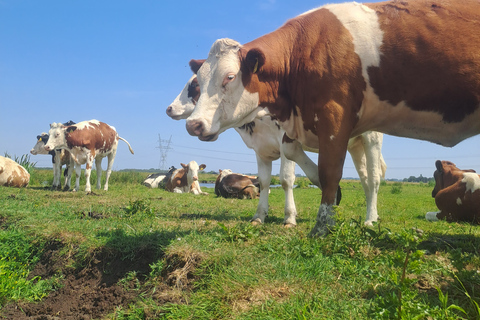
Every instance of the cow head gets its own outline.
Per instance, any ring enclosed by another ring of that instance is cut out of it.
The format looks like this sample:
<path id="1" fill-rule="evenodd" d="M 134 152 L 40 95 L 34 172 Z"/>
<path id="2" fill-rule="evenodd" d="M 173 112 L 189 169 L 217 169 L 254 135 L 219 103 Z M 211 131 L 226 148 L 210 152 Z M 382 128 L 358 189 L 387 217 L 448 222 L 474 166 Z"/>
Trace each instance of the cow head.
<path id="1" fill-rule="evenodd" d="M 45 150 L 50 151 L 55 150 L 53 149 L 65 148 L 66 146 L 66 133 L 76 129 L 76 127 L 74 126 L 65 126 L 61 123 L 53 123 L 51 124 L 50 125 L 50 129 L 48 134 L 49 136 L 48 142 L 45 145 Z"/>
<path id="2" fill-rule="evenodd" d="M 241 50 L 241 46 L 238 42 L 228 39 L 219 39 L 213 45 L 206 61 L 192 60 L 190 64 L 192 71 L 196 72 L 201 94 L 193 112 L 187 119 L 186 127 L 188 132 L 204 141 L 213 141 L 217 139 L 219 134 L 229 128 L 238 127 L 253 120 L 261 109 L 259 105 L 259 96 L 257 91 L 250 92 L 245 89 L 244 81 L 250 83 L 254 78 L 250 76 L 258 71 L 263 64 L 264 59 L 256 57 Z"/>
<path id="3" fill-rule="evenodd" d="M 189 80 L 185 86 L 183 90 L 176 98 L 168 107 L 166 111 L 167 115 L 173 119 L 176 120 L 186 119 L 191 115 L 200 96 L 200 89 L 196 75 L 193 75 Z M 203 63 L 204 60 L 198 60 Z"/>
<path id="4" fill-rule="evenodd" d="M 432 197 L 436 196 L 438 192 L 450 186 L 458 181 L 463 179 L 463 173 L 475 173 L 475 170 L 470 169 L 466 170 L 462 170 L 458 168 L 455 164 L 449 161 L 442 161 L 438 160 L 435 162 L 436 170 L 434 173 L 435 186 L 432 192 Z"/>
<path id="5" fill-rule="evenodd" d="M 38 135 L 37 138 L 37 142 L 34 147 L 30 150 L 30 152 L 32 155 L 43 154 L 47 154 L 49 153 L 45 148 L 46 143 L 48 142 L 49 136 L 47 133 L 41 133 L 41 135 Z"/>
<path id="6" fill-rule="evenodd" d="M 181 165 L 185 171 L 185 173 L 187 177 L 187 186 L 191 186 L 193 182 L 198 181 L 198 172 L 205 169 L 206 165 L 204 164 L 198 165 L 196 161 L 191 161 L 187 164 L 185 164 L 181 163 Z"/>

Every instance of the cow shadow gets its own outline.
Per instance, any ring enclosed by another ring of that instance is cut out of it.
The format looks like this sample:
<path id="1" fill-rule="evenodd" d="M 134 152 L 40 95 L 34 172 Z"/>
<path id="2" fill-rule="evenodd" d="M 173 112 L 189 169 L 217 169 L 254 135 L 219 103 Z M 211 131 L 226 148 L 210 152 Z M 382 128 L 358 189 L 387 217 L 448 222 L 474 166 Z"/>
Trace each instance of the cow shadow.
<path id="1" fill-rule="evenodd" d="M 254 211 L 249 215 L 243 215 L 239 217 L 237 214 L 233 214 L 228 212 L 224 212 L 220 213 L 213 214 L 207 213 L 184 213 L 179 216 L 180 219 L 191 220 L 197 219 L 199 220 L 203 219 L 204 220 L 217 221 L 221 222 L 226 221 L 233 221 L 250 222 L 255 213 Z M 264 224 L 283 224 L 284 218 L 283 216 L 274 216 L 270 213 L 265 219 Z M 297 218 L 297 223 L 305 222 L 309 219 Z"/>

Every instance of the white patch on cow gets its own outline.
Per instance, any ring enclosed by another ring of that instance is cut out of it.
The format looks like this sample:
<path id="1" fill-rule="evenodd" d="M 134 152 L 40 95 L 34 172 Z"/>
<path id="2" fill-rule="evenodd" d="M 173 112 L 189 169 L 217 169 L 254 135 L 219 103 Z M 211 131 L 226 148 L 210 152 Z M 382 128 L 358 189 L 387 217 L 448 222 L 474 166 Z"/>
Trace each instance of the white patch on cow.
<path id="1" fill-rule="evenodd" d="M 225 169 L 220 173 L 219 182 L 220 182 L 228 175 L 232 174 L 233 173 L 231 169 Z"/>
<path id="2" fill-rule="evenodd" d="M 296 111 L 292 110 L 289 118 L 285 121 L 281 123 L 282 129 L 284 129 L 286 133 L 289 138 L 297 140 L 305 146 L 311 148 L 318 150 L 318 138 L 316 134 L 309 130 L 304 130 L 304 123 L 301 112 L 300 108 L 296 105 Z"/>
<path id="3" fill-rule="evenodd" d="M 463 177 L 462 182 L 466 184 L 466 192 L 471 191 L 469 192 L 473 193 L 477 190 L 480 189 L 480 178 L 478 174 L 470 172 L 465 172 L 464 174 L 463 172 L 464 179 Z"/>
<path id="4" fill-rule="evenodd" d="M 331 141 L 333 141 L 335 137 L 334 135 L 331 135 L 330 138 Z"/>
<path id="5" fill-rule="evenodd" d="M 185 119 L 189 117 L 192 113 L 195 107 L 195 105 L 192 100 L 192 98 L 189 98 L 188 95 L 189 88 L 192 82 L 196 77 L 194 74 L 189 80 L 182 91 L 169 106 L 170 110 L 168 114 L 172 119 L 176 120 Z"/>
<path id="6" fill-rule="evenodd" d="M 439 219 L 437 218 L 437 214 L 441 212 L 439 211 L 437 212 L 427 212 L 425 217 L 427 221 L 438 221 Z"/>
<path id="7" fill-rule="evenodd" d="M 369 83 L 369 79 L 367 69 L 370 66 L 379 66 L 381 53 L 380 49 L 383 39 L 383 32 L 380 27 L 377 15 L 375 11 L 359 3 L 353 2 L 349 3 L 335 4 L 326 5 L 322 7 L 327 9 L 335 15 L 350 33 L 353 38 L 354 49 L 361 61 L 362 65 L 362 73 L 367 83 Z"/>
<path id="8" fill-rule="evenodd" d="M 461 198 L 459 198 L 461 197 L 457 198 L 456 202 L 458 206 L 459 206 L 463 204 Z"/>
<path id="9" fill-rule="evenodd" d="M 88 128 L 96 128 L 93 126 L 97 126 L 97 128 L 100 124 L 101 123 L 97 120 L 93 119 L 94 120 L 85 121 L 78 123 L 73 126 L 76 126 L 78 131 L 78 129 L 82 130 Z"/>
<path id="10" fill-rule="evenodd" d="M 318 116 L 315 112 L 314 121 L 317 122 L 319 121 Z"/>

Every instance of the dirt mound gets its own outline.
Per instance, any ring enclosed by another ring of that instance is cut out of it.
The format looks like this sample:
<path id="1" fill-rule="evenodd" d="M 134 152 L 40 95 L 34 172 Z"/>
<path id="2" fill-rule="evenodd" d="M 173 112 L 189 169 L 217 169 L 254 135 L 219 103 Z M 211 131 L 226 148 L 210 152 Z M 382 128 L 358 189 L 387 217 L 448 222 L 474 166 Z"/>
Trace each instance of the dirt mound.
<path id="1" fill-rule="evenodd" d="M 38 303 L 11 303 L 2 308 L 0 318 L 20 320 L 43 320 L 60 319 L 65 320 L 94 319 L 101 318 L 109 313 L 113 312 L 116 306 L 126 306 L 136 299 L 138 292 L 128 289 L 128 282 L 125 286 L 117 284 L 118 280 L 123 279 L 128 272 L 135 271 L 139 277 L 149 272 L 151 263 L 161 258 L 149 252 L 139 252 L 134 260 L 122 260 L 110 252 L 103 251 L 93 254 L 91 260 L 86 267 L 75 269 L 66 267 L 67 261 L 58 254 L 61 244 L 52 242 L 40 261 L 31 275 L 47 278 L 60 273 L 66 277 L 62 281 L 62 287 L 55 291 Z"/>

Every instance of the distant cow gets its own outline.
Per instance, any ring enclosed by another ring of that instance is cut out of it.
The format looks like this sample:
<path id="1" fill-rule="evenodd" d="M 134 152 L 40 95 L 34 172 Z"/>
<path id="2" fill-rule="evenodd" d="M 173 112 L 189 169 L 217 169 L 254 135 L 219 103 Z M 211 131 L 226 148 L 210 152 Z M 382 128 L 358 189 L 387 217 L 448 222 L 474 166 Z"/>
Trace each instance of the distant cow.
<path id="1" fill-rule="evenodd" d="M 75 191 L 79 191 L 79 180 L 81 172 L 81 165 L 86 164 L 85 172 L 86 184 L 85 190 L 87 193 L 91 192 L 90 175 L 94 159 L 96 164 L 97 176 L 97 189 L 101 188 L 101 175 L 102 171 L 101 164 L 102 159 L 107 156 L 108 160 L 104 190 L 108 191 L 108 183 L 118 146 L 118 139 L 126 142 L 131 153 L 135 154 L 128 142 L 119 136 L 114 127 L 97 120 L 90 120 L 81 122 L 74 125 L 66 126 L 60 123 L 51 123 L 49 133 L 49 139 L 44 148 L 48 151 L 59 149 L 65 149 L 69 151 L 75 162 L 76 180 Z"/>
<path id="2" fill-rule="evenodd" d="M 166 181 L 171 178 L 172 173 L 177 169 L 173 166 L 171 166 L 166 174 L 161 173 L 157 173 L 151 174 L 145 178 L 145 179 L 142 184 L 150 188 L 154 188 L 165 187 Z"/>
<path id="3" fill-rule="evenodd" d="M 432 197 L 434 197 L 436 205 L 440 211 L 436 212 L 427 212 L 426 219 L 432 221 L 436 221 L 441 219 L 445 219 L 450 222 L 453 221 L 463 221 L 480 223 L 480 176 L 473 170 L 462 170 L 458 168 L 451 161 L 443 161 L 437 160 L 435 164 L 437 169 L 434 174 L 436 184 L 432 193 Z"/>
<path id="4" fill-rule="evenodd" d="M 14 161 L 6 157 L 0 156 L 0 186 L 15 187 L 25 187 L 29 184 L 30 175 L 25 168 Z"/>
<path id="5" fill-rule="evenodd" d="M 40 133 L 42 134 L 37 136 L 37 142 L 33 148 L 29 151 L 33 155 L 43 154 L 45 155 L 49 154 L 52 156 L 53 174 L 53 180 L 52 189 L 61 189 L 61 181 L 62 166 L 66 164 L 66 168 L 64 172 L 65 181 L 64 184 L 64 190 L 69 190 L 70 186 L 71 178 L 72 173 L 74 169 L 74 162 L 68 151 L 64 149 L 56 150 L 46 151 L 45 146 L 48 141 L 49 135 L 46 133 Z"/>
<path id="6" fill-rule="evenodd" d="M 234 173 L 229 169 L 220 170 L 215 183 L 215 194 L 222 197 L 227 198 L 249 199 L 253 199 L 258 198 L 259 194 L 260 186 L 258 179 L 254 177 L 244 175 L 240 174 Z"/>
<path id="7" fill-rule="evenodd" d="M 166 183 L 166 190 L 171 192 L 178 193 L 206 194 L 205 195 L 209 193 L 201 192 L 200 186 L 198 182 L 198 171 L 203 170 L 207 167 L 205 164 L 198 165 L 196 161 L 191 161 L 186 165 L 181 163 L 182 169 L 176 169 Z"/>

